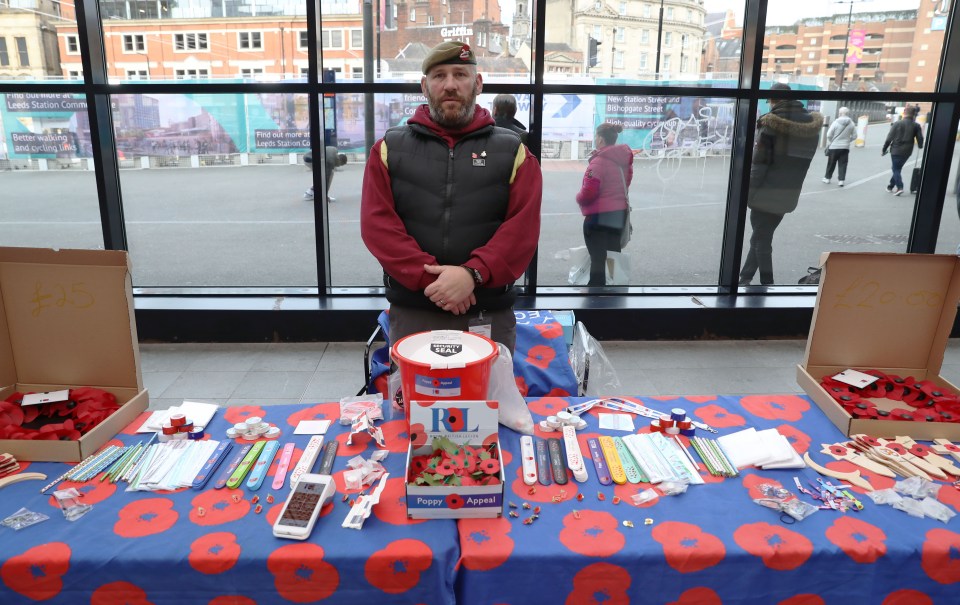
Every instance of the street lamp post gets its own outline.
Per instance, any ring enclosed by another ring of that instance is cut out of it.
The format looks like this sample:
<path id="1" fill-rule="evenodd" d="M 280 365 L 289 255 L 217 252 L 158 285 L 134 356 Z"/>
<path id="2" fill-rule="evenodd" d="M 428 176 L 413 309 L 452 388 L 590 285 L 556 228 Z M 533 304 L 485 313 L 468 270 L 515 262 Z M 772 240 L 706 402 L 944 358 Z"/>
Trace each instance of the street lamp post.
<path id="1" fill-rule="evenodd" d="M 849 5 L 847 30 L 845 38 L 844 50 L 841 63 L 840 74 L 838 89 L 839 91 L 843 90 L 847 59 L 847 55 L 849 50 L 849 39 L 852 26 L 852 9 L 854 3 L 862 0 L 835 0 L 835 3 L 848 3 Z"/>
<path id="2" fill-rule="evenodd" d="M 664 0 L 660 0 L 658 23 L 657 45 L 656 60 L 655 79 L 660 80 L 661 53 L 661 44 L 663 31 L 664 11 Z"/>

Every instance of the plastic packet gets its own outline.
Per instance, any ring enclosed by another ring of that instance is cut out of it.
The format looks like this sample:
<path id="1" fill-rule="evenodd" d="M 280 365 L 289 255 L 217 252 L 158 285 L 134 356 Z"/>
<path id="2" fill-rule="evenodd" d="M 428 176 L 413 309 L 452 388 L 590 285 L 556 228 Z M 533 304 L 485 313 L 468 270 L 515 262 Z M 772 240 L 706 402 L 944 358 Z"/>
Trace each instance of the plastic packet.
<path id="1" fill-rule="evenodd" d="M 630 496 L 633 503 L 638 506 L 657 499 L 659 496 L 655 489 L 648 488 L 640 492 Z"/>
<path id="2" fill-rule="evenodd" d="M 8 527 L 15 530 L 19 530 L 32 525 L 50 519 L 46 514 L 30 511 L 25 508 L 22 508 L 11 515 L 0 521 L 0 525 Z"/>
<path id="3" fill-rule="evenodd" d="M 885 489 L 866 492 L 866 495 L 872 499 L 874 503 L 878 505 L 887 504 L 892 504 L 903 499 L 896 491 L 891 488 Z"/>
<path id="4" fill-rule="evenodd" d="M 799 522 L 818 511 L 818 507 L 800 500 L 788 490 L 778 485 L 768 484 L 761 484 L 756 487 L 764 497 L 753 500 L 756 504 L 779 511 Z"/>
<path id="5" fill-rule="evenodd" d="M 92 509 L 92 505 L 85 504 L 80 502 L 81 494 L 74 488 L 54 491 L 53 495 L 65 517 L 69 521 L 77 520 Z"/>
<path id="6" fill-rule="evenodd" d="M 934 498 L 930 497 L 926 497 L 920 502 L 922 510 L 926 516 L 936 519 L 946 524 L 952 517 L 956 515 L 951 509 Z"/>
<path id="7" fill-rule="evenodd" d="M 925 515 L 922 504 L 919 501 L 908 498 L 904 498 L 899 501 L 892 504 L 893 508 L 901 510 L 914 517 L 923 518 Z"/>
<path id="8" fill-rule="evenodd" d="M 918 476 L 914 476 L 901 481 L 896 482 L 893 489 L 901 494 L 910 496 L 918 500 L 927 497 L 931 497 L 936 498 L 940 489 L 940 485 Z"/>
<path id="9" fill-rule="evenodd" d="M 598 397 L 622 392 L 621 384 L 612 365 L 599 342 L 589 334 L 582 322 L 577 322 L 575 330 L 573 345 L 570 349 L 569 360 L 578 382 L 580 396 Z"/>
<path id="10" fill-rule="evenodd" d="M 660 482 L 658 485 L 659 490 L 666 496 L 678 495 L 687 492 L 688 482 L 684 481 L 669 480 Z"/>
<path id="11" fill-rule="evenodd" d="M 534 435 L 534 422 L 530 411 L 525 400 L 518 390 L 514 374 L 512 357 L 509 349 L 502 344 L 498 344 L 499 354 L 492 367 L 488 384 L 488 399 L 498 401 L 498 420 L 500 424 L 522 434 L 529 435 Z"/>
<path id="12" fill-rule="evenodd" d="M 361 413 L 366 412 L 368 417 L 371 421 L 376 420 L 383 420 L 383 414 L 382 407 L 383 394 L 371 394 L 373 395 L 354 396 L 341 398 L 340 403 L 340 419 L 339 421 L 341 425 L 351 425 Z"/>

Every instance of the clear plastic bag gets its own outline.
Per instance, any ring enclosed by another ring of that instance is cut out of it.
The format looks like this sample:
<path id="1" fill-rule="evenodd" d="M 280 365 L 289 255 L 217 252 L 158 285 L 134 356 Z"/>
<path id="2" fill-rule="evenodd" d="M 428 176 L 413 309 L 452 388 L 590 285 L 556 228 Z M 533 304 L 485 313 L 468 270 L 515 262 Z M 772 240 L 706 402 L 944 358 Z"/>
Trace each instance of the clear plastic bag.
<path id="1" fill-rule="evenodd" d="M 579 388 L 578 396 L 598 397 L 621 394 L 622 389 L 621 384 L 613 367 L 599 342 L 590 335 L 582 322 L 577 322 L 575 329 L 574 341 L 569 354 L 570 364 L 574 371 Z"/>
<path id="2" fill-rule="evenodd" d="M 779 511 L 797 521 L 801 521 L 819 510 L 816 506 L 800 500 L 788 490 L 780 486 L 771 484 L 761 484 L 756 487 L 764 497 L 753 500 L 756 504 Z M 781 521 L 786 519 L 781 516 Z"/>
<path id="3" fill-rule="evenodd" d="M 0 521 L 0 525 L 16 530 L 19 530 L 49 519 L 48 516 L 42 513 L 30 511 L 25 508 L 21 508 L 11 515 Z"/>
<path id="4" fill-rule="evenodd" d="M 498 344 L 499 354 L 491 370 L 488 386 L 487 398 L 498 402 L 498 417 L 499 423 L 519 433 L 529 435 L 534 435 L 534 423 L 531 412 L 517 387 L 513 369 L 513 360 L 509 349 L 502 344 Z"/>

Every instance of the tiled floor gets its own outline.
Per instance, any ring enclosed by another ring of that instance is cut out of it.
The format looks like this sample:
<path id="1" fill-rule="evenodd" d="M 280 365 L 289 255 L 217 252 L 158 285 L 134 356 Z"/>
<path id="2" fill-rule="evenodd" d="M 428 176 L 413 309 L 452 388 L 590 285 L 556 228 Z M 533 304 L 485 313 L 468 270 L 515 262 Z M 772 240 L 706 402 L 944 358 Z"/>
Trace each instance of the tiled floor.
<path id="1" fill-rule="evenodd" d="M 144 382 L 150 393 L 151 408 L 160 409 L 179 404 L 184 399 L 212 402 L 227 406 L 256 403 L 261 405 L 337 401 L 342 397 L 355 394 L 363 384 L 363 343 L 288 343 L 284 344 L 142 344 L 140 348 Z M 768 340 L 764 341 L 682 341 L 603 342 L 603 349 L 621 384 L 620 395 L 677 395 L 787 393 L 801 392 L 795 380 L 795 366 L 803 359 L 805 340 Z M 948 345 L 942 375 L 955 383 L 960 377 L 960 340 L 951 340 Z"/>

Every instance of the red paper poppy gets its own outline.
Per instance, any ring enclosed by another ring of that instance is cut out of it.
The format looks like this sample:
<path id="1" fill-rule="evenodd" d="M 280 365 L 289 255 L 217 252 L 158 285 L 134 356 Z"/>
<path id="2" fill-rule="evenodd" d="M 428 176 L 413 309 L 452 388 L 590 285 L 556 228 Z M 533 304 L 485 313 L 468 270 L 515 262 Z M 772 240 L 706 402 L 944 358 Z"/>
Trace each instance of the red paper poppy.
<path id="1" fill-rule="evenodd" d="M 118 513 L 118 520 L 114 526 L 114 532 L 118 535 L 125 538 L 138 538 L 158 534 L 170 529 L 178 521 L 179 515 L 173 508 L 173 502 L 168 498 L 148 498 L 141 500 L 136 500 L 124 506 Z"/>
<path id="2" fill-rule="evenodd" d="M 91 596 L 90 605 L 115 605 L 119 603 L 126 605 L 153 605 L 147 598 L 146 592 L 138 586 L 129 582 L 122 581 L 118 581 L 102 585 L 93 592 Z"/>
<path id="3" fill-rule="evenodd" d="M 902 589 L 889 594 L 882 602 L 881 605 L 933 605 L 933 601 L 930 596 L 917 590 L 907 589 Z"/>
<path id="4" fill-rule="evenodd" d="M 932 453 L 932 449 L 930 447 L 920 443 L 915 443 L 911 445 L 908 451 L 915 456 L 922 458 L 927 456 Z"/>
<path id="5" fill-rule="evenodd" d="M 364 570 L 367 581 L 372 585 L 389 594 L 400 594 L 408 591 L 419 585 L 421 573 L 429 569 L 433 562 L 433 551 L 428 545 L 421 541 L 412 539 L 401 539 L 390 543 L 383 549 L 375 552 L 367 559 Z"/>
<path id="6" fill-rule="evenodd" d="M 289 426 L 296 427 L 302 420 L 330 420 L 335 424 L 339 422 L 340 414 L 340 405 L 338 401 L 334 403 L 325 403 L 314 405 L 304 409 L 300 409 L 287 417 L 286 421 Z"/>
<path id="7" fill-rule="evenodd" d="M 189 515 L 190 521 L 201 526 L 213 526 L 235 521 L 246 516 L 252 506 L 248 499 L 241 497 L 238 503 L 233 501 L 233 496 L 238 494 L 243 497 L 244 493 L 240 490 L 226 489 L 209 489 L 194 497 L 191 502 L 192 508 Z M 199 508 L 204 508 L 204 515 L 200 516 L 198 512 Z"/>
<path id="8" fill-rule="evenodd" d="M 665 559 L 669 566 L 680 573 L 691 573 L 700 571 L 719 564 L 725 557 L 726 551 L 723 542 L 715 536 L 704 531 L 698 526 L 682 522 L 668 521 L 656 525 L 651 536 L 663 547 Z"/>
<path id="9" fill-rule="evenodd" d="M 956 489 L 951 489 L 944 486 L 938 491 L 937 500 L 942 503 L 951 506 L 956 510 L 960 510 L 960 490 Z"/>
<path id="10" fill-rule="evenodd" d="M 498 473 L 500 469 L 500 465 L 499 461 L 494 458 L 489 458 L 479 463 L 479 466 L 483 473 L 490 475 L 494 475 Z"/>
<path id="11" fill-rule="evenodd" d="M 445 477 L 453 475 L 456 469 L 448 460 L 446 460 L 439 463 L 434 471 L 435 473 Z"/>
<path id="12" fill-rule="evenodd" d="M 818 595 L 812 594 L 800 594 L 778 602 L 778 605 L 824 605 L 825 603 L 824 599 Z"/>
<path id="13" fill-rule="evenodd" d="M 729 428 L 743 426 L 746 424 L 744 417 L 729 412 L 724 408 L 716 404 L 712 404 L 698 408 L 693 413 L 698 419 L 714 428 Z"/>
<path id="14" fill-rule="evenodd" d="M 926 574 L 935 581 L 942 584 L 952 584 L 960 582 L 960 559 L 953 554 L 960 550 L 960 534 L 944 529 L 937 528 L 927 532 L 922 546 L 921 557 L 921 565 Z"/>
<path id="15" fill-rule="evenodd" d="M 304 543 L 282 546 L 273 551 L 267 558 L 267 568 L 274 577 L 274 585 L 280 596 L 289 601 L 297 603 L 311 603 L 328 598 L 338 589 L 340 578 L 337 568 L 323 560 L 325 552 L 321 546 L 311 543 Z"/>
<path id="16" fill-rule="evenodd" d="M 670 603 L 667 605 L 722 605 L 722 601 L 715 591 L 706 587 L 696 587 L 683 592 L 677 600 Z"/>
<path id="17" fill-rule="evenodd" d="M 256 601 L 247 597 L 230 595 L 224 595 L 213 598 L 207 605 L 257 605 Z"/>
<path id="18" fill-rule="evenodd" d="M 830 454 L 838 458 L 843 459 L 848 455 L 848 451 L 846 447 L 837 444 L 829 445 L 829 450 Z"/>
<path id="19" fill-rule="evenodd" d="M 851 516 L 844 516 L 836 519 L 825 533 L 828 540 L 839 548 L 854 561 L 862 564 L 873 563 L 886 554 L 887 548 L 885 542 L 887 536 L 880 528 Z"/>
<path id="20" fill-rule="evenodd" d="M 544 416 L 556 415 L 557 413 L 566 409 L 568 404 L 567 400 L 560 397 L 542 397 L 528 403 L 528 407 L 533 414 Z"/>
<path id="21" fill-rule="evenodd" d="M 537 324 L 533 325 L 538 332 L 540 337 L 546 339 L 553 339 L 563 337 L 563 327 L 560 323 L 553 321 L 555 322 L 550 322 Z"/>
<path id="22" fill-rule="evenodd" d="M 573 582 L 573 588 L 565 601 L 565 605 L 629 605 L 631 601 L 627 592 L 632 582 L 631 574 L 622 567 L 607 563 L 594 563 L 583 568 L 574 575 Z"/>
<path id="23" fill-rule="evenodd" d="M 886 442 L 886 447 L 901 456 L 907 455 L 907 450 L 902 444 L 891 441 Z"/>
<path id="24" fill-rule="evenodd" d="M 63 587 L 62 578 L 70 568 L 71 549 L 67 544 L 60 542 L 53 542 L 33 547 L 18 555 L 10 557 L 0 566 L 0 577 L 9 589 L 27 598 L 38 601 L 50 599 L 60 594 Z"/>
<path id="25" fill-rule="evenodd" d="M 607 512 L 587 510 L 581 510 L 579 520 L 572 513 L 565 515 L 563 519 L 564 528 L 560 533 L 559 539 L 566 548 L 573 552 L 584 556 L 601 557 L 608 557 L 621 551 L 626 543 L 625 537 L 619 530 L 619 522 L 614 516 Z"/>
<path id="26" fill-rule="evenodd" d="M 242 550 L 236 539 L 236 535 L 230 532 L 214 532 L 200 537 L 192 542 L 188 559 L 190 566 L 197 571 L 204 574 L 219 574 L 231 569 L 237 562 Z"/>
<path id="27" fill-rule="evenodd" d="M 792 570 L 804 564 L 810 557 L 813 551 L 813 545 L 811 541 L 801 534 L 790 530 L 763 522 L 741 525 L 734 533 L 734 539 L 738 545 L 749 553 L 760 558 L 766 567 L 780 571 Z"/>
<path id="28" fill-rule="evenodd" d="M 235 424 L 243 422 L 248 418 L 253 417 L 257 417 L 264 418 L 266 413 L 262 407 L 256 406 L 232 406 L 226 408 L 223 412 L 225 420 L 231 424 Z"/>
<path id="29" fill-rule="evenodd" d="M 504 564 L 512 554 L 514 547 L 514 542 L 509 536 L 512 526 L 508 518 L 503 517 L 496 519 L 458 519 L 458 532 L 460 537 L 461 555 L 460 561 L 468 569 L 475 571 L 488 571 Z"/>
<path id="30" fill-rule="evenodd" d="M 795 395 L 754 395 L 742 397 L 740 401 L 742 407 L 755 416 L 769 420 L 782 420 L 790 422 L 796 422 L 802 419 L 804 413 L 810 409 L 810 405 L 807 400 Z"/>

